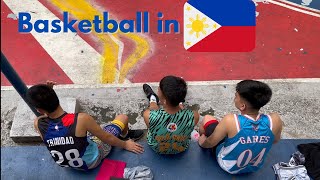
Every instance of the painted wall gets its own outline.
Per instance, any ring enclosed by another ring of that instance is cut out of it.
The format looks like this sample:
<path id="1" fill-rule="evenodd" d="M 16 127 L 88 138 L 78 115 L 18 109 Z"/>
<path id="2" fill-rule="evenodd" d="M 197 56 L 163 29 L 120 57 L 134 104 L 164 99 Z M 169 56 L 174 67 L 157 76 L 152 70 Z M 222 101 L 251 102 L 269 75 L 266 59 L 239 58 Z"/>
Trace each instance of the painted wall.
<path id="1" fill-rule="evenodd" d="M 156 82 L 166 75 L 171 74 L 183 77 L 189 81 L 201 81 L 228 80 L 252 78 L 260 79 L 291 78 L 320 78 L 320 72 L 320 51 L 319 47 L 320 37 L 320 4 L 313 2 L 293 2 L 282 0 L 257 1 L 257 8 L 256 47 L 252 52 L 246 53 L 189 53 L 183 47 L 183 7 L 184 1 L 178 1 L 174 3 L 170 0 L 155 1 L 141 0 L 102 1 L 92 0 L 31 0 L 23 4 L 16 0 L 1 0 L 1 6 L 2 15 L 1 20 L 2 33 L 1 49 L 27 84 L 34 84 L 50 79 L 57 81 L 61 84 L 86 84 L 144 82 Z M 92 20 L 95 14 L 102 17 L 102 11 L 108 11 L 110 18 L 117 20 L 128 19 L 136 19 L 136 11 L 148 11 L 150 15 L 150 33 L 143 34 L 139 33 L 126 34 L 119 32 L 112 34 L 105 34 L 93 33 L 87 34 L 79 33 L 41 34 L 37 33 L 23 34 L 17 32 L 18 23 L 14 15 L 23 11 L 30 12 L 34 18 L 51 19 L 62 18 L 62 12 L 67 11 L 72 15 L 72 19 L 85 19 Z M 180 33 L 159 34 L 155 31 L 158 11 L 164 14 L 163 19 L 176 19 L 180 24 Z M 1 73 L 1 85 L 11 85 Z"/>

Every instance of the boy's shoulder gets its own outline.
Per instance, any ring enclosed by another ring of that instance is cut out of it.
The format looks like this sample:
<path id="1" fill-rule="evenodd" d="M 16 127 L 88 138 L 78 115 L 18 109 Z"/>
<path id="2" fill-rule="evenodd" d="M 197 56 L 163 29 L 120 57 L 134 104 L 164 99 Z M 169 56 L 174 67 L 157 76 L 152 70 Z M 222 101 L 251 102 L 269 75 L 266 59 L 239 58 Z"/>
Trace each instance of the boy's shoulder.
<path id="1" fill-rule="evenodd" d="M 49 123 L 50 122 L 50 118 L 45 115 L 41 115 L 41 116 L 36 118 L 34 121 L 34 122 L 36 125 L 41 124 Z"/>
<path id="2" fill-rule="evenodd" d="M 228 114 L 227 114 L 221 119 L 219 124 L 223 125 L 227 130 L 228 132 L 231 129 L 233 129 L 229 127 L 235 127 L 236 123 L 235 122 L 236 119 L 235 118 L 237 115 L 238 114 L 230 113 Z"/>
<path id="3" fill-rule="evenodd" d="M 90 115 L 86 113 L 80 112 L 81 113 L 77 113 L 78 119 L 80 118 L 81 119 L 91 118 L 91 116 Z"/>
<path id="4" fill-rule="evenodd" d="M 161 111 L 165 111 L 162 107 L 161 108 L 155 109 L 148 109 L 145 111 L 156 112 Z"/>
<path id="5" fill-rule="evenodd" d="M 281 126 L 282 125 L 282 121 L 280 115 L 277 113 L 270 113 L 266 114 L 263 114 L 271 118 L 272 123 L 277 126 Z"/>
<path id="6" fill-rule="evenodd" d="M 234 116 L 238 114 L 233 113 L 229 113 L 225 115 L 224 118 L 229 119 L 234 119 Z"/>
<path id="7" fill-rule="evenodd" d="M 279 114 L 277 113 L 270 113 L 269 115 L 271 118 L 273 124 L 275 128 L 282 129 L 282 123 L 283 123 Z"/>
<path id="8" fill-rule="evenodd" d="M 94 119 L 93 118 L 93 117 L 86 113 L 77 113 L 77 125 L 86 126 L 87 126 L 89 121 Z"/>
<path id="9" fill-rule="evenodd" d="M 280 115 L 277 113 L 269 113 L 268 115 L 272 118 L 280 118 Z"/>
<path id="10" fill-rule="evenodd" d="M 236 115 L 237 117 L 237 114 L 231 113 L 227 114 L 223 117 L 222 121 L 223 120 L 228 123 L 231 123 L 229 122 L 234 121 L 235 117 Z"/>
<path id="11" fill-rule="evenodd" d="M 198 112 L 196 111 L 188 108 L 185 108 L 180 110 L 181 112 L 185 112 L 189 113 Z"/>

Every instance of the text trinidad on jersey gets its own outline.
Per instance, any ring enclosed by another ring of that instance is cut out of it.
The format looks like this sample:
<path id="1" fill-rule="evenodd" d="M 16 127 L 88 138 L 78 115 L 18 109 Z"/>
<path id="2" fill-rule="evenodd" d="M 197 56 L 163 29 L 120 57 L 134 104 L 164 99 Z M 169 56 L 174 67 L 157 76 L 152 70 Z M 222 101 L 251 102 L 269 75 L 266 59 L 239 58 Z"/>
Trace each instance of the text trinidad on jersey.
<path id="1" fill-rule="evenodd" d="M 149 33 L 149 12 L 136 12 L 136 20 L 130 19 L 132 20 L 123 20 L 119 23 L 113 19 L 109 19 L 109 15 L 108 12 L 103 12 L 103 20 L 100 19 L 99 15 L 95 15 L 92 21 L 88 20 L 80 20 L 82 21 L 74 20 L 69 20 L 69 12 L 63 12 L 63 18 L 61 21 L 60 19 L 52 20 L 49 25 L 50 20 L 44 20 L 40 19 L 35 21 L 33 25 L 31 21 L 31 17 L 30 13 L 24 12 L 19 12 L 18 15 L 18 31 L 22 33 L 30 33 L 34 29 L 38 33 L 58 33 L 62 32 L 66 33 L 70 31 L 75 33 L 78 31 L 73 27 L 77 25 L 80 32 L 85 33 L 90 33 L 93 28 L 96 33 L 114 33 L 119 30 L 124 33 L 136 32 L 140 32 Z"/>

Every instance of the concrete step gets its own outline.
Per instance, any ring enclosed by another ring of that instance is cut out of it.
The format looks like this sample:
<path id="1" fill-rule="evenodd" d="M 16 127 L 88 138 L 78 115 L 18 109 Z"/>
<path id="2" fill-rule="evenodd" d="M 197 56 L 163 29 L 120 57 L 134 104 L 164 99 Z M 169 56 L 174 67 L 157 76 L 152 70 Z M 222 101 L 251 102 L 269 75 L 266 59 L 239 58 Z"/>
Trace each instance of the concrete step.
<path id="1" fill-rule="evenodd" d="M 320 134 L 320 123 L 319 119 L 320 115 L 320 79 L 312 80 L 270 80 L 264 81 L 269 84 L 273 91 L 273 96 L 269 104 L 262 108 L 261 112 L 265 113 L 276 112 L 280 114 L 284 124 L 282 138 L 306 139 L 319 138 Z M 148 101 L 145 96 L 142 89 L 142 84 L 125 84 L 121 85 L 58 85 L 55 89 L 59 97 L 67 97 L 77 99 L 79 104 L 79 112 L 86 112 L 95 118 L 98 123 L 102 123 L 113 120 L 117 114 L 127 114 L 129 117 L 129 127 L 133 129 L 146 129 L 142 116 L 142 112 L 148 105 Z M 187 108 L 194 109 L 198 109 L 201 115 L 211 114 L 220 119 L 228 113 L 240 113 L 235 107 L 233 102 L 235 90 L 235 86 L 238 81 L 225 81 L 223 82 L 188 82 L 188 93 L 185 104 Z M 1 95 L 1 112 L 5 127 L 8 128 L 12 117 L 12 113 L 22 114 L 20 108 L 14 109 L 24 103 L 13 88 L 2 88 Z M 21 123 L 14 122 L 13 127 L 18 127 L 18 131 L 26 131 L 22 133 L 30 137 L 34 136 L 33 123 L 34 117 L 30 110 L 30 115 L 23 115 L 24 118 L 20 118 L 20 122 L 28 121 L 30 125 L 26 126 Z M 7 141 L 5 133 L 8 129 L 1 129 L 5 146 Z M 158 83 L 150 83 L 155 91 L 158 87 Z M 17 134 L 11 133 L 10 135 L 16 139 Z M 74 112 L 74 110 L 66 110 L 70 112 Z M 9 142 L 8 145 L 15 145 Z M 64 106 L 63 100 L 61 103 Z"/>
<path id="2" fill-rule="evenodd" d="M 34 114 L 28 106 L 23 100 L 20 100 L 15 113 L 12 125 L 10 132 L 10 137 L 16 142 L 30 142 L 41 141 L 39 134 L 35 131 L 34 126 L 34 120 L 36 116 Z M 78 111 L 79 107 L 79 105 L 76 98 L 71 98 L 61 97 L 60 99 L 60 103 L 63 109 L 67 112 L 73 113 Z"/>

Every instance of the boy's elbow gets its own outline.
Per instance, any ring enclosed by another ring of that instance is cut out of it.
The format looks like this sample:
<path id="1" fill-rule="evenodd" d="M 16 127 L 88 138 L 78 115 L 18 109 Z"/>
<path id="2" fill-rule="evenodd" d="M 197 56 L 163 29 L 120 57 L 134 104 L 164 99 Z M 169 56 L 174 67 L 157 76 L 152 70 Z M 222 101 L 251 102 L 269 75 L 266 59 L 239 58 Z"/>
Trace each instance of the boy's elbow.
<path id="1" fill-rule="evenodd" d="M 148 120 L 150 112 L 150 111 L 151 110 L 147 109 L 143 112 L 143 118 L 146 119 L 147 118 Z"/>
<path id="2" fill-rule="evenodd" d="M 273 142 L 273 144 L 275 144 L 279 142 L 281 140 L 279 139 L 275 139 Z"/>
<path id="3" fill-rule="evenodd" d="M 204 144 L 205 147 L 206 148 L 212 148 L 214 147 L 219 143 L 214 140 L 215 139 L 208 138 L 207 138 Z"/>
<path id="4" fill-rule="evenodd" d="M 276 136 L 273 142 L 273 144 L 275 144 L 279 142 L 281 138 L 281 137 L 280 133 L 278 136 Z"/>

